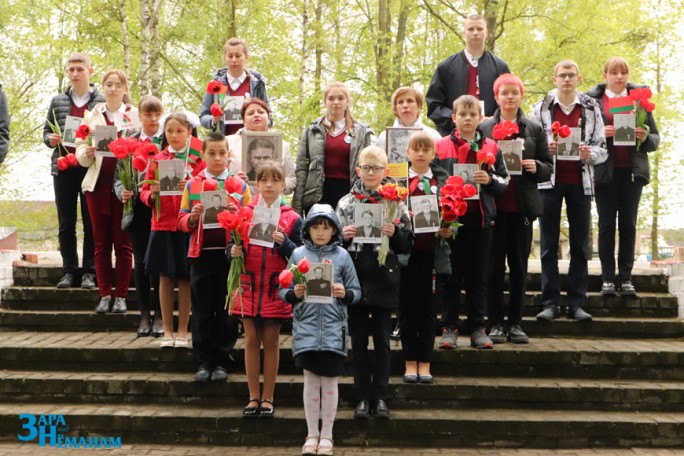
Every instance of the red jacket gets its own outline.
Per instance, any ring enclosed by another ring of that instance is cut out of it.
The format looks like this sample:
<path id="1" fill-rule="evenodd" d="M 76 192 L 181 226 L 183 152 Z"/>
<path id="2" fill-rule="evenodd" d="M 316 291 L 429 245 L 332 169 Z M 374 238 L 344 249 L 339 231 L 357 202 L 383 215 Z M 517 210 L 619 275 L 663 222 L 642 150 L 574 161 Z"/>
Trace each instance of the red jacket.
<path id="1" fill-rule="evenodd" d="M 152 209 L 152 222 L 151 229 L 154 231 L 177 231 L 177 220 L 181 204 L 182 196 L 165 196 L 161 197 L 157 194 L 160 199 L 160 214 L 157 216 L 155 203 L 150 190 L 150 184 L 144 184 L 140 193 L 140 200 L 146 205 Z M 155 155 L 154 160 L 157 161 L 174 159 L 175 154 L 169 152 L 167 148 Z M 147 171 L 146 180 L 155 180 L 155 166 L 149 166 Z M 193 175 L 195 175 L 203 170 L 206 166 L 205 161 L 200 161 L 193 171 Z"/>
<path id="2" fill-rule="evenodd" d="M 291 318 L 292 306 L 280 300 L 278 296 L 278 276 L 287 266 L 287 262 L 295 248 L 301 245 L 301 229 L 302 221 L 298 214 L 289 206 L 281 205 L 281 212 L 278 230 L 283 232 L 286 236 L 285 240 L 280 247 L 268 248 L 249 244 L 245 250 L 245 267 L 246 273 L 241 276 L 241 284 L 243 291 L 241 298 L 236 301 L 234 314 L 240 316 L 271 318 L 287 319 Z M 248 206 L 253 209 L 257 201 Z"/>

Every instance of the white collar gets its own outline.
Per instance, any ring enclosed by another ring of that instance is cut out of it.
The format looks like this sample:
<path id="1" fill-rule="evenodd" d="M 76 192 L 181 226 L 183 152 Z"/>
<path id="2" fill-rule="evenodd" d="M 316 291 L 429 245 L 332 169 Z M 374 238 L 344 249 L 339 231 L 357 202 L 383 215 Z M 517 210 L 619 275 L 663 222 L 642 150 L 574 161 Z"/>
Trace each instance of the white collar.
<path id="1" fill-rule="evenodd" d="M 208 178 L 216 179 L 221 180 L 226 180 L 228 176 L 228 169 L 226 169 L 219 175 L 214 175 L 206 169 L 204 171 L 205 176 Z M 169 149 L 171 149 L 170 146 Z"/>
<path id="2" fill-rule="evenodd" d="M 347 125 L 346 124 L 346 119 L 342 119 L 334 122 L 333 127 L 334 127 L 331 133 L 332 136 L 336 136 L 345 131 Z M 327 118 L 324 118 L 324 125 L 329 126 L 331 125 L 331 123 Z"/>
<path id="3" fill-rule="evenodd" d="M 618 94 L 614 92 L 613 92 L 607 88 L 606 88 L 605 92 L 608 98 L 614 98 L 627 96 L 627 90 L 625 87 L 622 92 Z"/>
<path id="4" fill-rule="evenodd" d="M 157 138 L 161 136 L 161 127 L 160 130 L 154 134 L 155 135 L 150 136 L 144 133 L 144 131 L 141 131 L 139 139 L 140 141 L 144 141 L 148 138 L 151 142 L 153 140 L 151 139 Z"/>
<path id="5" fill-rule="evenodd" d="M 79 108 L 80 108 L 87 104 L 91 96 L 92 88 L 86 92 L 83 96 L 79 96 L 73 89 L 73 86 L 70 92 L 70 94 L 72 102 Z"/>
<path id="6" fill-rule="evenodd" d="M 423 174 L 419 174 L 413 170 L 412 166 L 410 169 L 409 167 L 409 178 L 412 178 L 417 176 L 424 177 L 431 179 L 433 178 L 433 173 L 431 167 L 430 169 L 429 167 L 427 172 Z"/>
<path id="7" fill-rule="evenodd" d="M 483 54 L 477 57 L 471 54 L 465 49 L 464 48 L 464 53 L 467 59 L 472 66 L 477 68 L 478 67 L 479 59 L 481 59 Z"/>
<path id="8" fill-rule="evenodd" d="M 244 69 L 241 75 L 237 77 L 233 77 L 228 71 L 227 76 L 227 78 L 228 82 L 231 87 L 231 89 L 236 90 L 245 80 L 247 76 L 246 71 L 245 73 Z"/>
<path id="9" fill-rule="evenodd" d="M 579 98 L 576 92 L 575 97 L 573 100 L 569 105 L 565 105 L 561 103 L 556 92 L 554 95 L 554 99 L 553 103 L 559 105 L 564 113 L 568 115 L 571 113 L 575 106 L 579 104 Z"/>

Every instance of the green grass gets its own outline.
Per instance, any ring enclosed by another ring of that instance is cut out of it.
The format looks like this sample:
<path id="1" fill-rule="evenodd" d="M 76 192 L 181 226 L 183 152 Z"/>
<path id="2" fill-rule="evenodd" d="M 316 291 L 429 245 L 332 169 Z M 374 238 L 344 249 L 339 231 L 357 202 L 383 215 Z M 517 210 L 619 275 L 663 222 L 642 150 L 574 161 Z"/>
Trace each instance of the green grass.
<path id="1" fill-rule="evenodd" d="M 19 251 L 55 251 L 59 249 L 58 236 L 58 223 L 56 207 L 54 201 L 0 201 L 0 226 L 13 227 L 17 228 Z M 82 241 L 82 231 L 79 218 L 79 226 L 77 233 L 78 240 Z"/>

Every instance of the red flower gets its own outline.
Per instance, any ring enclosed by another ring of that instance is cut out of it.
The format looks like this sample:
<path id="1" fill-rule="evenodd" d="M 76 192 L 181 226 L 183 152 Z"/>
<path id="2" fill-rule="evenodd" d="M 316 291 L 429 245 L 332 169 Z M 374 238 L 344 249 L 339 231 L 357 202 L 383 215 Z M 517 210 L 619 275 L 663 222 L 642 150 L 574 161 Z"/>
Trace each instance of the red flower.
<path id="1" fill-rule="evenodd" d="M 463 187 L 463 196 L 464 198 L 468 198 L 473 196 L 477 194 L 477 191 L 475 187 L 471 184 L 465 184 Z"/>
<path id="2" fill-rule="evenodd" d="M 76 167 L 79 165 L 78 161 L 76 157 L 73 153 L 70 153 L 65 156 L 70 167 Z"/>
<path id="3" fill-rule="evenodd" d="M 572 133 L 572 132 L 571 128 L 566 125 L 564 125 L 559 129 L 558 134 L 561 138 L 565 138 L 569 137 Z"/>
<path id="4" fill-rule="evenodd" d="M 479 163 L 489 165 L 487 166 L 492 165 L 495 163 L 496 159 L 494 155 L 484 150 L 480 150 L 476 152 L 476 158 Z"/>
<path id="5" fill-rule="evenodd" d="M 636 89 L 632 89 L 629 93 L 630 98 L 635 101 L 639 100 L 643 97 L 642 92 L 643 94 L 643 89 L 639 88 L 634 88 Z"/>
<path id="6" fill-rule="evenodd" d="M 240 193 L 243 187 L 244 181 L 240 178 L 236 176 L 231 176 L 225 180 L 224 185 L 226 191 L 230 194 L 236 193 Z"/>
<path id="7" fill-rule="evenodd" d="M 297 263 L 297 267 L 300 272 L 304 274 L 308 272 L 310 269 L 310 262 L 307 258 L 303 258 Z"/>
<path id="8" fill-rule="evenodd" d="M 219 81 L 216 80 L 209 82 L 207 86 L 207 92 L 208 92 L 214 95 L 222 94 L 226 94 L 227 88 Z"/>
<path id="9" fill-rule="evenodd" d="M 219 103 L 213 103 L 211 106 L 210 111 L 211 109 L 211 115 L 215 117 L 222 116 L 223 116 L 223 110 L 220 105 Z"/>
<path id="10" fill-rule="evenodd" d="M 655 108 L 655 104 L 651 102 L 646 98 L 642 98 L 640 101 L 640 106 L 647 112 L 652 112 Z"/>
<path id="11" fill-rule="evenodd" d="M 283 270 L 279 275 L 278 279 L 280 287 L 283 288 L 288 288 L 291 284 L 294 278 L 294 274 L 288 269 L 287 270 Z"/>
<path id="12" fill-rule="evenodd" d="M 59 171 L 64 171 L 70 167 L 69 164 L 68 159 L 65 157 L 59 157 L 57 161 L 57 164 Z"/>
<path id="13" fill-rule="evenodd" d="M 551 131 L 553 135 L 558 135 L 561 126 L 559 121 L 555 121 L 551 126 Z"/>
<path id="14" fill-rule="evenodd" d="M 650 99 L 652 96 L 652 92 L 650 88 L 648 87 L 644 87 L 646 88 L 641 89 L 641 99 Z"/>
<path id="15" fill-rule="evenodd" d="M 503 121 L 493 127 L 492 136 L 495 140 L 504 140 L 508 137 L 518 133 L 519 129 L 518 125 L 512 121 Z"/>
<path id="16" fill-rule="evenodd" d="M 381 198 L 391 201 L 405 201 L 408 195 L 408 189 L 399 186 L 395 184 L 388 183 L 383 185 L 378 189 L 378 193 L 383 197 Z"/>
<path id="17" fill-rule="evenodd" d="M 458 189 L 462 188 L 464 182 L 462 177 L 460 176 L 451 176 L 446 180 L 446 184 L 451 185 L 456 189 L 458 190 Z"/>
<path id="18" fill-rule="evenodd" d="M 203 190 L 206 191 L 211 191 L 216 190 L 220 187 L 219 186 L 218 182 L 214 179 L 210 178 L 207 178 L 204 182 Z"/>
<path id="19" fill-rule="evenodd" d="M 79 139 L 87 139 L 91 134 L 91 130 L 89 126 L 85 124 L 81 124 L 75 133 L 75 137 Z"/>
<path id="20" fill-rule="evenodd" d="M 123 137 L 113 141 L 109 143 L 108 148 L 114 155 L 118 159 L 122 159 L 126 157 L 129 153 L 129 149 L 127 144 L 125 143 Z"/>
<path id="21" fill-rule="evenodd" d="M 143 172 L 146 168 L 147 164 L 147 160 L 141 156 L 135 156 L 134 155 L 132 164 L 138 172 Z"/>
<path id="22" fill-rule="evenodd" d="M 238 225 L 240 221 L 238 215 L 229 211 L 225 211 L 218 213 L 217 217 L 218 223 L 227 231 L 231 231 L 235 229 Z"/>

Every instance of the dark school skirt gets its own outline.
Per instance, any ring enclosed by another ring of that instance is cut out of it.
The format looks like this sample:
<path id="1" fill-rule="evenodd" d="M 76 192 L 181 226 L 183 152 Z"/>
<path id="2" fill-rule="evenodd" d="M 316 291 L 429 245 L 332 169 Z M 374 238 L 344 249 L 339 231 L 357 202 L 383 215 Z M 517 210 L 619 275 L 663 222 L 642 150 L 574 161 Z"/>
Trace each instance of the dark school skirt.
<path id="1" fill-rule="evenodd" d="M 158 274 L 173 277 L 177 279 L 189 279 L 189 272 L 188 251 L 190 235 L 186 233 L 178 231 L 153 231 L 151 232 L 145 257 L 145 267 L 148 274 L 153 275 Z"/>
<path id="2" fill-rule="evenodd" d="M 333 352 L 325 351 L 309 351 L 295 355 L 295 366 L 301 369 L 305 369 L 317 375 L 327 377 L 337 377 L 342 375 L 344 371 L 344 362 L 346 357 Z"/>

